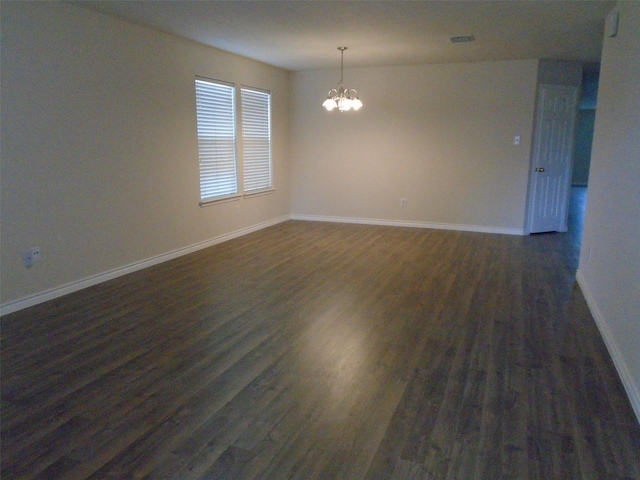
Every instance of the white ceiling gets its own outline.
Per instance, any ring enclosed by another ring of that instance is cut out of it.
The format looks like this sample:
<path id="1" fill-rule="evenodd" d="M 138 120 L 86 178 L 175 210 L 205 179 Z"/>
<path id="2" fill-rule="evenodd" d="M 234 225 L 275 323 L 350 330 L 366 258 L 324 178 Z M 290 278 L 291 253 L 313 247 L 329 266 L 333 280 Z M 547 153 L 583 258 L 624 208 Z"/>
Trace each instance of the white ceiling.
<path id="1" fill-rule="evenodd" d="M 290 70 L 302 70 L 339 67 L 340 53 L 335 49 L 339 46 L 349 46 L 344 58 L 347 67 L 543 58 L 599 62 L 605 17 L 616 1 L 549 1 L 535 0 L 501 1 L 338 1 L 289 0 L 285 1 L 72 1 L 71 2 L 136 23 L 159 29 L 237 54 Z M 471 43 L 451 44 L 450 36 L 473 34 L 476 40 Z"/>

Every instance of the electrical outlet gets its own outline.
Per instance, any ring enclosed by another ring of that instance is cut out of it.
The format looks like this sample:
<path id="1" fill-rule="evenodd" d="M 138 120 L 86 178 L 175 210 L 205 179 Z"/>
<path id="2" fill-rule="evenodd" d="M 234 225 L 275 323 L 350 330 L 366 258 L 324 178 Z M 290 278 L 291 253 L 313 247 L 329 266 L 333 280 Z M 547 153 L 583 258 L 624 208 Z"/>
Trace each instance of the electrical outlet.
<path id="1" fill-rule="evenodd" d="M 41 260 L 41 253 L 39 247 L 32 247 L 23 253 L 22 256 L 23 264 L 28 267 L 37 261 Z"/>
<path id="2" fill-rule="evenodd" d="M 406 207 L 407 206 L 407 202 L 406 198 L 401 198 L 400 202 L 400 206 L 402 207 Z"/>
<path id="3" fill-rule="evenodd" d="M 520 139 L 521 139 L 520 135 L 517 135 L 513 137 L 513 145 L 520 145 Z"/>

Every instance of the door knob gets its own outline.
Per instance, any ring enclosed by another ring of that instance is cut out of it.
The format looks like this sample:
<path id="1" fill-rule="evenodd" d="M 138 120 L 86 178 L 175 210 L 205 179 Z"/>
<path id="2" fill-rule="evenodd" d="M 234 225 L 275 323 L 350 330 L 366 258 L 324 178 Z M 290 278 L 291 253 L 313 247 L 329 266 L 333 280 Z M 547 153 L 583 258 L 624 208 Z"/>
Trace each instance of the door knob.
<path id="1" fill-rule="evenodd" d="M 536 172 L 537 172 L 541 173 L 545 171 L 546 170 L 542 167 L 538 167 L 537 169 L 536 167 Z"/>

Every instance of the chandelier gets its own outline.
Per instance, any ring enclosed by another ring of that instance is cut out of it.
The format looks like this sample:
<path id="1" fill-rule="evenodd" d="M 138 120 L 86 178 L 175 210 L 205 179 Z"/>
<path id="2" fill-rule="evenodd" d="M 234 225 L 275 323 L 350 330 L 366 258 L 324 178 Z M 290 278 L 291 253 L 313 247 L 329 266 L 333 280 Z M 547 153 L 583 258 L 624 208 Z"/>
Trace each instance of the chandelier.
<path id="1" fill-rule="evenodd" d="M 337 47 L 341 52 L 341 74 L 340 81 L 337 88 L 331 89 L 328 93 L 327 99 L 323 103 L 322 105 L 326 110 L 331 111 L 337 108 L 340 112 L 352 110 L 356 111 L 360 109 L 363 105 L 359 98 L 356 89 L 345 89 L 343 85 L 343 64 L 344 52 L 348 47 Z"/>

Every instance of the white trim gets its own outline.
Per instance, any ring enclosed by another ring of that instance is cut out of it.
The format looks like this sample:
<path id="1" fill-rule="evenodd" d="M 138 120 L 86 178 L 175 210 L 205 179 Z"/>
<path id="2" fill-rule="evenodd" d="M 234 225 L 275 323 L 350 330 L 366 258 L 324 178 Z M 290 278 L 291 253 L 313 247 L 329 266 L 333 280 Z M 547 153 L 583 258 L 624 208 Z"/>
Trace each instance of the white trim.
<path id="1" fill-rule="evenodd" d="M 202 242 L 175 250 L 121 267 L 94 275 L 57 287 L 13 301 L 0 305 L 0 316 L 4 315 L 60 297 L 103 282 L 167 261 L 268 227 L 291 219 L 298 220 L 341 223 L 364 224 L 386 226 L 394 226 L 416 228 L 425 228 L 514 235 L 524 235 L 523 229 L 510 229 L 504 228 L 411 221 L 389 220 L 349 217 L 338 217 L 294 214 L 290 216 L 283 216 L 242 229 Z"/>
<path id="2" fill-rule="evenodd" d="M 576 275 L 577 282 L 581 289 L 591 313 L 594 319 L 615 366 L 637 418 L 640 423 L 640 391 L 627 367 L 623 357 L 620 353 L 613 336 L 608 327 L 605 319 L 598 307 L 592 295 L 588 285 L 580 269 L 578 269 Z"/>
<path id="3" fill-rule="evenodd" d="M 57 287 L 13 301 L 0 305 L 0 316 L 7 314 L 54 299 L 109 280 L 180 257 L 211 246 L 284 222 L 290 219 L 288 215 L 270 220 L 182 248 L 178 249 L 127 265 L 94 275 Z"/>
<path id="4" fill-rule="evenodd" d="M 245 192 L 243 195 L 244 198 L 251 198 L 263 195 L 271 194 L 275 192 L 276 188 L 270 187 L 266 189 L 254 190 L 256 191 Z"/>
<path id="5" fill-rule="evenodd" d="M 297 220 L 342 223 L 362 224 L 388 226 L 393 226 L 417 228 L 437 229 L 499 234 L 517 235 L 522 236 L 525 230 L 508 228 L 479 226 L 475 225 L 465 225 L 441 223 L 410 221 L 377 219 L 350 217 L 338 217 L 315 215 L 292 214 L 290 219 Z"/>

